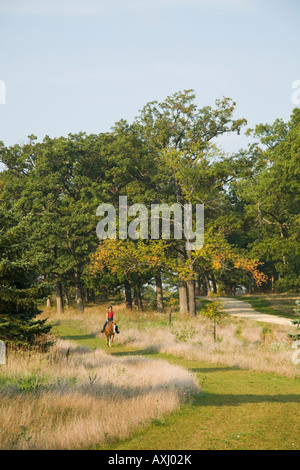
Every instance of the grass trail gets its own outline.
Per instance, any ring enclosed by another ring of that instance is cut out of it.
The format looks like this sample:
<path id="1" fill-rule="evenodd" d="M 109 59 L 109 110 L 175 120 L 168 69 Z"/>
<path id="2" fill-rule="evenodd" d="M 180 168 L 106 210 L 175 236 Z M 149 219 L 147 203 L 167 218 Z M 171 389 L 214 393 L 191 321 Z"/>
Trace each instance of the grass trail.
<path id="1" fill-rule="evenodd" d="M 299 436 L 299 394 L 300 388 L 299 384 L 289 379 L 243 370 L 235 369 L 165 356 L 168 361 L 185 367 L 196 373 L 204 393 L 195 398 L 193 404 L 183 406 L 176 412 L 162 421 L 139 433 L 132 438 L 128 440 L 114 444 L 107 448 L 114 449 L 159 449 L 182 450 L 207 449 L 299 449 L 300 445 Z"/>
<path id="2" fill-rule="evenodd" d="M 108 353 L 118 356 L 139 354 L 162 359 L 189 369 L 196 374 L 203 392 L 195 398 L 191 404 L 182 405 L 179 410 L 164 418 L 157 420 L 137 433 L 131 438 L 124 441 L 110 443 L 104 448 L 112 450 L 140 449 L 155 450 L 231 449 L 298 450 L 300 446 L 300 380 L 270 374 L 189 360 L 164 354 L 148 354 L 146 350 L 139 350 L 118 344 L 117 340 L 112 349 L 106 349 Z M 87 335 L 73 324 L 54 327 L 60 338 L 76 341 L 80 345 L 92 348 L 105 348 L 105 339 Z"/>

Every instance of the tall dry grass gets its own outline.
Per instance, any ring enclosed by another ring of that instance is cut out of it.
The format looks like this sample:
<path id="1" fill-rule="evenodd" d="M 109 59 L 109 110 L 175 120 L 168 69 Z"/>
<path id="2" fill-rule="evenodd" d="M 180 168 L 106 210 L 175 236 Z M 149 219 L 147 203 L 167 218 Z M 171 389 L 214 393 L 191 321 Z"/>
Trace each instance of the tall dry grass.
<path id="1" fill-rule="evenodd" d="M 199 315 L 194 319 L 186 316 L 174 315 L 170 326 L 167 315 L 151 311 L 141 312 L 126 310 L 124 304 L 114 306 L 121 333 L 116 339 L 119 343 L 140 349 L 171 354 L 189 359 L 200 360 L 259 371 L 273 373 L 290 377 L 300 377 L 300 366 L 293 363 L 292 356 L 295 350 L 291 348 L 293 341 L 289 339 L 288 333 L 294 332 L 295 328 L 282 325 L 261 323 L 252 320 L 230 317 L 217 327 L 217 343 L 213 339 L 212 327 L 208 320 Z M 106 305 L 87 308 L 84 314 L 78 315 L 72 308 L 61 317 L 54 314 L 53 319 L 58 322 L 65 322 L 66 318 L 74 321 L 90 334 L 98 336 L 106 314 Z"/>
<path id="2" fill-rule="evenodd" d="M 67 342 L 59 342 L 46 354 L 17 352 L 10 355 L 9 363 L 0 370 L 0 449 L 77 449 L 105 443 L 110 440 L 126 438 L 138 427 L 145 425 L 153 420 L 158 420 L 175 409 L 189 394 L 201 391 L 194 376 L 182 368 L 170 365 L 163 361 L 137 357 L 113 357 L 100 350 L 91 351 L 77 347 Z"/>
<path id="3" fill-rule="evenodd" d="M 146 349 L 150 351 L 171 354 L 189 359 L 229 365 L 229 366 L 254 370 L 264 372 L 274 373 L 285 376 L 292 377 L 300 377 L 300 370 L 299 365 L 293 363 L 292 358 L 293 353 L 292 342 L 288 337 L 289 328 L 285 326 L 260 324 L 250 320 L 239 320 L 231 319 L 217 327 L 217 341 L 214 341 L 211 324 L 201 317 L 194 320 L 176 320 L 171 327 L 152 329 L 151 333 L 146 330 L 139 330 L 132 328 L 126 329 L 117 341 L 141 349 Z"/>
<path id="4" fill-rule="evenodd" d="M 184 369 L 170 365 L 165 361 L 148 359 L 140 356 L 114 357 L 101 350 L 92 351 L 77 347 L 71 342 L 59 341 L 47 353 L 10 351 L 8 365 L 0 367 L 0 449 L 77 449 L 106 443 L 111 440 L 126 438 L 136 429 L 154 420 L 160 420 L 191 394 L 200 391 L 194 376 Z M 139 349 L 176 355 L 185 358 L 274 373 L 292 377 L 299 376 L 299 365 L 292 363 L 292 343 L 288 338 L 289 327 L 277 325 L 266 325 L 251 321 L 231 318 L 217 327 L 217 341 L 213 340 L 212 325 L 200 315 L 196 319 L 175 315 L 170 326 L 166 316 L 152 312 L 141 313 L 126 310 L 122 304 L 114 308 L 121 331 L 116 342 Z M 105 319 L 106 309 L 107 305 L 87 308 L 82 315 L 71 309 L 65 311 L 63 315 L 53 314 L 52 309 L 46 309 L 43 316 L 49 316 L 52 322 L 76 327 L 89 334 L 97 336 Z"/>
<path id="5" fill-rule="evenodd" d="M 170 326 L 166 315 L 153 312 L 139 312 L 126 310 L 122 304 L 114 308 L 122 332 L 117 339 L 119 343 L 140 349 L 171 354 L 189 359 L 200 360 L 264 372 L 268 372 L 290 377 L 300 377 L 300 367 L 291 360 L 294 350 L 288 335 L 295 328 L 282 325 L 260 323 L 255 321 L 230 317 L 217 327 L 217 339 L 215 343 L 212 332 L 212 327 L 208 320 L 199 315 L 194 319 L 184 316 L 175 315 Z M 85 313 L 79 317 L 77 313 L 71 310 L 64 314 L 63 321 L 67 318 L 72 319 L 82 326 L 84 330 L 95 336 L 100 333 L 100 326 L 105 318 L 106 306 L 88 308 Z M 60 322 L 60 317 L 55 316 L 56 321 Z"/>

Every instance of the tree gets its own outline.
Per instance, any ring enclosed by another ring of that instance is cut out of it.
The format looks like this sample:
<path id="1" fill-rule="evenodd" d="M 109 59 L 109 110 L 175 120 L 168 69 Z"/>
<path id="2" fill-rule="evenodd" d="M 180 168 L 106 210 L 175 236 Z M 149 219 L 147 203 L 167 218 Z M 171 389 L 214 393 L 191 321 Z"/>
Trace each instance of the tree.
<path id="1" fill-rule="evenodd" d="M 107 273 L 111 275 L 119 281 L 125 288 L 125 294 L 127 288 L 127 306 L 130 307 L 129 292 L 133 288 L 138 308 L 143 311 L 141 296 L 141 289 L 144 284 L 153 278 L 159 276 L 161 270 L 167 266 L 167 261 L 165 255 L 165 245 L 164 241 L 122 240 L 105 239 L 100 241 L 96 252 L 92 254 L 89 269 L 92 277 L 102 277 Z"/>
<path id="2" fill-rule="evenodd" d="M 223 195 L 224 187 L 232 175 L 233 165 L 236 169 L 235 163 L 218 151 L 212 140 L 225 133 L 239 131 L 245 123 L 245 119 L 232 120 L 235 103 L 228 98 L 217 100 L 215 109 L 208 106 L 199 109 L 195 103 L 195 95 L 192 90 L 185 90 L 174 94 L 161 103 L 155 101 L 147 104 L 142 110 L 136 122 L 142 138 L 146 144 L 155 162 L 159 167 L 155 182 L 158 189 L 156 198 L 169 203 L 175 202 L 181 205 L 198 203 L 206 205 L 206 214 L 205 219 L 209 220 L 220 205 Z M 186 310 L 188 304 L 190 315 L 196 315 L 195 290 L 195 276 L 193 259 L 191 252 L 185 248 L 185 244 L 179 242 L 174 245 L 177 252 L 178 260 L 178 265 L 188 262 L 189 268 L 189 275 L 185 280 L 179 279 L 179 297 L 182 311 Z"/>
<path id="3" fill-rule="evenodd" d="M 0 339 L 21 346 L 29 346 L 39 343 L 44 335 L 50 332 L 51 326 L 46 324 L 46 320 L 40 320 L 35 318 L 42 312 L 38 309 L 38 302 L 46 296 L 47 290 L 45 283 L 41 281 L 38 275 L 38 270 L 34 261 L 28 257 L 28 247 L 30 243 L 27 230 L 26 231 L 28 221 L 24 219 L 16 221 L 14 214 L 11 212 L 7 213 L 2 210 L 0 212 L 0 250 L 1 254 L 0 269 Z"/>
<path id="4" fill-rule="evenodd" d="M 217 339 L 217 329 L 216 331 L 217 324 L 219 324 L 229 315 L 224 311 L 224 307 L 220 304 L 222 303 L 212 300 L 204 307 L 200 310 L 201 315 L 205 317 L 211 321 L 213 325 L 213 333 L 214 341 L 218 340 Z"/>
<path id="5" fill-rule="evenodd" d="M 251 222 L 250 239 L 248 245 L 250 256 L 254 256 L 263 262 L 265 271 L 270 280 L 270 285 L 281 290 L 290 289 L 299 289 L 300 254 L 299 249 L 300 221 L 299 216 L 300 202 L 299 185 L 300 163 L 300 109 L 295 109 L 288 124 L 277 119 L 273 125 L 258 125 L 252 133 L 259 139 L 256 149 L 259 171 L 254 179 L 252 174 L 236 182 L 236 192 L 245 205 L 246 216 Z"/>
<path id="6" fill-rule="evenodd" d="M 40 273 L 46 276 L 48 281 L 54 283 L 58 310 L 63 308 L 63 291 L 70 283 L 74 286 L 78 308 L 81 312 L 84 307 L 82 274 L 90 252 L 96 247 L 97 241 L 95 230 L 97 221 L 96 216 L 96 208 L 104 196 L 105 191 L 109 191 L 111 181 L 105 180 L 105 172 L 109 165 L 103 151 L 105 144 L 110 142 L 110 136 L 102 135 L 97 136 L 80 133 L 76 135 L 69 134 L 68 138 L 50 139 L 47 135 L 41 143 L 35 143 L 35 139 L 32 135 L 29 143 L 22 147 L 16 146 L 7 149 L 2 146 L 2 160 L 8 167 L 7 173 L 12 176 L 16 186 L 19 190 L 18 199 L 18 208 L 21 214 L 31 214 L 32 248 L 32 256 L 40 255 Z M 6 192 L 11 195 L 11 189 L 6 185 Z"/>
<path id="7" fill-rule="evenodd" d="M 261 264 L 258 259 L 251 258 L 239 250 L 228 242 L 224 234 L 221 230 L 215 233 L 211 227 L 206 233 L 206 241 L 203 249 L 195 252 L 193 256 L 194 258 L 196 271 L 203 273 L 212 280 L 214 287 L 214 293 L 217 294 L 217 284 L 221 290 L 228 290 L 228 294 L 234 294 L 234 288 L 242 285 L 261 286 L 267 281 L 267 277 L 262 271 Z M 227 288 L 233 286 L 232 290 Z"/>

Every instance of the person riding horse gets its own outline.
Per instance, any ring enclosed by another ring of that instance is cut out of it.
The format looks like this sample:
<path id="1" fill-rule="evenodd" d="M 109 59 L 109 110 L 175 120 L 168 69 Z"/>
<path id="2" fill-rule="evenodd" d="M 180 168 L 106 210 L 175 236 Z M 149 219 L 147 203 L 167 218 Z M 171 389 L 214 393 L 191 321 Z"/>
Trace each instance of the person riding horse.
<path id="1" fill-rule="evenodd" d="M 109 306 L 107 314 L 107 320 L 105 322 L 101 331 L 101 333 L 104 333 L 106 325 L 111 321 L 114 321 L 114 313 L 112 309 L 112 306 Z M 119 334 L 120 332 L 117 325 L 116 326 L 116 333 Z"/>

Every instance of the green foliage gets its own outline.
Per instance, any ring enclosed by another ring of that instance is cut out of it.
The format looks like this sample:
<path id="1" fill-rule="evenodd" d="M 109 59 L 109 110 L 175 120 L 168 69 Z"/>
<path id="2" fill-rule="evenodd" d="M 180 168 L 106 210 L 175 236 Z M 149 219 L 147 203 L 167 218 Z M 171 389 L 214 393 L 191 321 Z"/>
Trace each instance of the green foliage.
<path id="1" fill-rule="evenodd" d="M 218 324 L 219 323 L 229 315 L 224 311 L 224 307 L 222 306 L 220 302 L 214 301 L 212 301 L 208 303 L 200 310 L 201 315 L 211 320 L 216 320 Z"/>
<path id="2" fill-rule="evenodd" d="M 215 101 L 213 106 L 197 107 L 194 90 L 184 90 L 167 97 L 164 101 L 147 103 L 132 124 L 122 119 L 109 132 L 87 135 L 82 132 L 52 139 L 48 135 L 39 143 L 34 135 L 30 135 L 26 144 L 7 147 L 0 141 L 0 160 L 7 166 L 0 176 L 0 244 L 1 256 L 0 271 L 1 289 L 0 310 L 2 335 L 21 343 L 29 342 L 47 328 L 45 323 L 34 320 L 38 312 L 38 301 L 51 293 L 58 284 L 62 286 L 63 293 L 72 299 L 87 296 L 90 289 L 102 298 L 122 290 L 128 280 L 132 289 L 142 291 L 145 284 L 151 284 L 159 271 L 174 289 L 180 276 L 188 286 L 190 299 L 193 295 L 194 282 L 197 277 L 203 291 L 212 283 L 215 291 L 233 294 L 242 286 L 251 292 L 256 289 L 299 290 L 300 284 L 299 227 L 300 109 L 295 109 L 288 124 L 279 119 L 272 124 L 260 124 L 247 132 L 258 140 L 234 155 L 225 154 L 216 144 L 218 136 L 238 132 L 246 123 L 245 119 L 234 119 L 236 103 L 226 97 Z M 140 244 L 140 253 L 129 252 L 129 264 L 116 255 L 116 266 L 106 266 L 93 276 L 89 268 L 91 257 L 98 249 L 96 208 L 102 203 L 111 203 L 117 208 L 119 195 L 127 195 L 128 204 L 143 203 L 149 208 L 152 203 L 205 204 L 205 249 L 193 257 L 186 249 L 184 239 L 165 241 L 163 255 L 159 253 L 157 263 L 147 261 L 147 243 Z M 257 269 L 256 259 L 268 281 L 260 284 L 253 273 Z M 209 306 L 206 316 L 218 321 L 217 307 Z M 153 292 L 147 288 L 146 293 L 151 304 L 155 302 Z M 191 313 L 196 314 L 193 302 L 189 302 Z"/>
<path id="3" fill-rule="evenodd" d="M 185 322 L 178 328 L 174 328 L 174 326 L 171 330 L 172 333 L 175 337 L 176 342 L 187 342 L 191 340 L 195 337 L 196 331 L 195 327 L 193 326 L 191 321 L 187 322 Z"/>
<path id="4" fill-rule="evenodd" d="M 43 383 L 40 376 L 35 375 L 31 375 L 29 376 L 25 376 L 20 378 L 15 381 L 15 385 L 16 385 L 18 391 L 30 393 L 34 391 L 37 391 L 43 384 Z"/>
<path id="5" fill-rule="evenodd" d="M 244 203 L 244 214 L 248 229 L 248 248 L 252 254 L 264 261 L 265 272 L 273 279 L 273 285 L 278 291 L 299 290 L 300 254 L 299 250 L 300 222 L 299 218 L 300 200 L 299 184 L 300 168 L 300 109 L 295 109 L 288 124 L 278 120 L 272 125 L 260 125 L 255 128 L 255 135 L 260 140 L 261 147 L 255 147 L 259 171 L 242 179 L 235 184 L 238 196 Z"/>
<path id="6" fill-rule="evenodd" d="M 47 293 L 47 285 L 38 277 L 38 268 L 34 261 L 28 256 L 28 239 L 26 242 L 26 218 L 17 222 L 14 217 L 12 212 L 8 213 L 0 212 L 0 250 L 1 254 L 0 267 L 0 338 L 5 341 L 19 345 L 31 345 L 40 341 L 40 337 L 50 332 L 50 326 L 46 324 L 46 320 L 39 320 L 35 318 L 40 312 L 37 305 L 40 300 L 44 298 Z M 44 342 L 44 346 L 48 345 Z"/>

